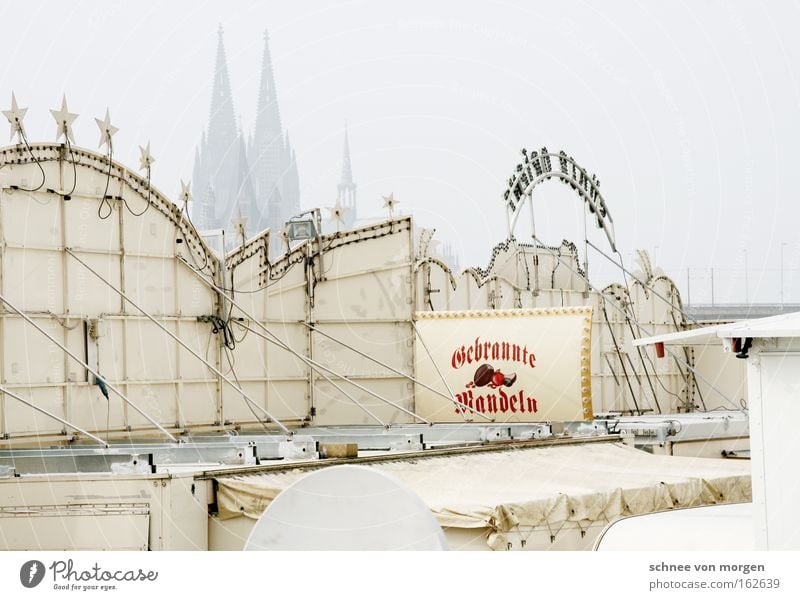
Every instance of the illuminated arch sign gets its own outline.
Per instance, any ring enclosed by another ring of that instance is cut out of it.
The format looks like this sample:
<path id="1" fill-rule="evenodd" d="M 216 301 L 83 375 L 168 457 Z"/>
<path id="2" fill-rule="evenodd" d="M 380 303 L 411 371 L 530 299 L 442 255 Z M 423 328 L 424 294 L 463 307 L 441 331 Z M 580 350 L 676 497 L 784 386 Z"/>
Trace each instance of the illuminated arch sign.
<path id="1" fill-rule="evenodd" d="M 557 308 L 502 310 L 418 312 L 415 316 L 419 333 L 415 350 L 417 379 L 434 390 L 417 385 L 415 391 L 416 413 L 434 422 L 462 422 L 467 418 L 480 419 L 474 413 L 479 412 L 500 422 L 572 421 L 592 419 L 590 350 L 592 307 Z M 443 377 L 458 402 L 449 401 Z"/>

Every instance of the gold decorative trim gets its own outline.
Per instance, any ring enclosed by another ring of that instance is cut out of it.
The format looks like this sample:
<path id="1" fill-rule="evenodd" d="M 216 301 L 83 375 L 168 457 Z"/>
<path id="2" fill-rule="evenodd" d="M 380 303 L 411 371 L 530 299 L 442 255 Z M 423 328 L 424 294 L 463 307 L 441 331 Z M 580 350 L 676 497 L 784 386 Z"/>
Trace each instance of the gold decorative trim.
<path id="1" fill-rule="evenodd" d="M 555 307 L 512 309 L 471 310 L 455 311 L 418 311 L 414 313 L 415 320 L 434 319 L 471 318 L 502 317 L 541 316 L 568 316 L 585 315 L 584 322 L 591 325 L 592 306 L 568 306 L 566 307 Z"/>

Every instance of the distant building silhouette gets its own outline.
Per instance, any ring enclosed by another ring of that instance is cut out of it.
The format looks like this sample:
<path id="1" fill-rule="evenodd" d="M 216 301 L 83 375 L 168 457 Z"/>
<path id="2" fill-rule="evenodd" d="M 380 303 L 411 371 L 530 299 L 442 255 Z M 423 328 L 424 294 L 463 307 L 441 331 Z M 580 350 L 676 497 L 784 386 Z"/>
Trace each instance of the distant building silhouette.
<path id="1" fill-rule="evenodd" d="M 343 219 L 343 223 L 336 222 L 329 218 L 325 219 L 323 223 L 323 231 L 328 232 L 350 229 L 355 227 L 358 219 L 356 202 L 357 198 L 357 186 L 353 179 L 352 168 L 349 144 L 349 137 L 347 127 L 345 125 L 341 175 L 340 180 L 337 186 L 337 192 L 336 201 L 344 209 Z"/>
<path id="2" fill-rule="evenodd" d="M 265 32 L 255 127 L 249 140 L 237 126 L 221 26 L 220 26 L 208 126 L 203 133 L 195 155 L 192 187 L 196 203 L 191 215 L 198 230 L 225 229 L 228 247 L 242 242 L 231 221 L 240 216 L 246 219 L 246 234 L 250 236 L 269 227 L 273 233 L 271 247 L 273 255 L 281 251 L 281 231 L 285 222 L 300 211 L 300 186 L 295 153 L 282 127 L 269 45 L 269 35 Z"/>

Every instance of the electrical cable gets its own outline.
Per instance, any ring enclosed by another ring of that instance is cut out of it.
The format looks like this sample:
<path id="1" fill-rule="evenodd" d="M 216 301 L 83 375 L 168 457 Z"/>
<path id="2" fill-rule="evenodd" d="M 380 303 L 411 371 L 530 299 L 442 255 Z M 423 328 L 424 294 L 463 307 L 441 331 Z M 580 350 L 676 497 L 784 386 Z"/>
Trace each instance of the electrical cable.
<path id="1" fill-rule="evenodd" d="M 140 212 L 136 212 L 131 209 L 123 193 L 122 198 L 123 202 L 126 208 L 130 214 L 136 217 L 140 217 L 146 213 L 150 207 L 151 203 L 151 169 L 149 165 L 147 167 L 147 188 L 148 192 L 147 199 L 147 204 L 145 208 Z"/>
<path id="2" fill-rule="evenodd" d="M 23 128 L 19 126 L 20 137 L 32 159 L 37 165 L 41 173 L 42 181 L 36 188 L 30 189 L 19 187 L 18 189 L 25 192 L 35 192 L 39 190 L 44 186 L 46 179 L 46 175 L 39 159 L 34 156 L 26 135 Z"/>
<path id="3" fill-rule="evenodd" d="M 242 386 L 235 370 L 235 357 L 232 357 L 229 349 L 225 347 L 226 357 L 230 366 L 229 372 L 232 373 L 237 385 L 242 390 Z M 250 404 L 251 403 L 245 403 L 253 416 L 264 428 L 266 432 L 270 433 L 270 429 L 265 421 L 257 415 Z"/>
<path id="4" fill-rule="evenodd" d="M 64 194 L 63 197 L 67 197 L 71 196 L 74 192 L 76 188 L 77 180 L 77 170 L 75 158 L 69 138 L 69 135 L 65 135 L 67 149 L 69 150 L 72 165 L 73 169 L 73 185 L 71 190 L 68 194 Z"/>
<path id="5" fill-rule="evenodd" d="M 108 142 L 108 153 L 107 157 L 108 163 L 108 169 L 105 188 L 100 204 L 98 207 L 97 214 L 100 219 L 104 220 L 110 217 L 113 213 L 113 206 L 108 200 L 109 197 L 107 196 L 111 178 L 113 151 L 113 144 L 109 135 Z M 104 217 L 102 214 L 103 206 L 104 204 L 108 206 L 108 213 Z"/>

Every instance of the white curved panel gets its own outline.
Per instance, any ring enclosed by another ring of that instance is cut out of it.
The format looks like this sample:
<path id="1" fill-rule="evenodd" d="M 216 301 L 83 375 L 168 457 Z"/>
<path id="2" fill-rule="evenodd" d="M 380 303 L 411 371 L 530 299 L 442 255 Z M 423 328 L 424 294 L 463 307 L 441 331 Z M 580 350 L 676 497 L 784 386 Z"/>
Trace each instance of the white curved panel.
<path id="1" fill-rule="evenodd" d="M 425 504 L 416 494 L 392 477 L 367 467 L 346 465 L 314 471 L 296 482 L 276 497 L 256 523 L 245 546 L 245 550 L 447 550 L 447 545 L 442 530 Z"/>

